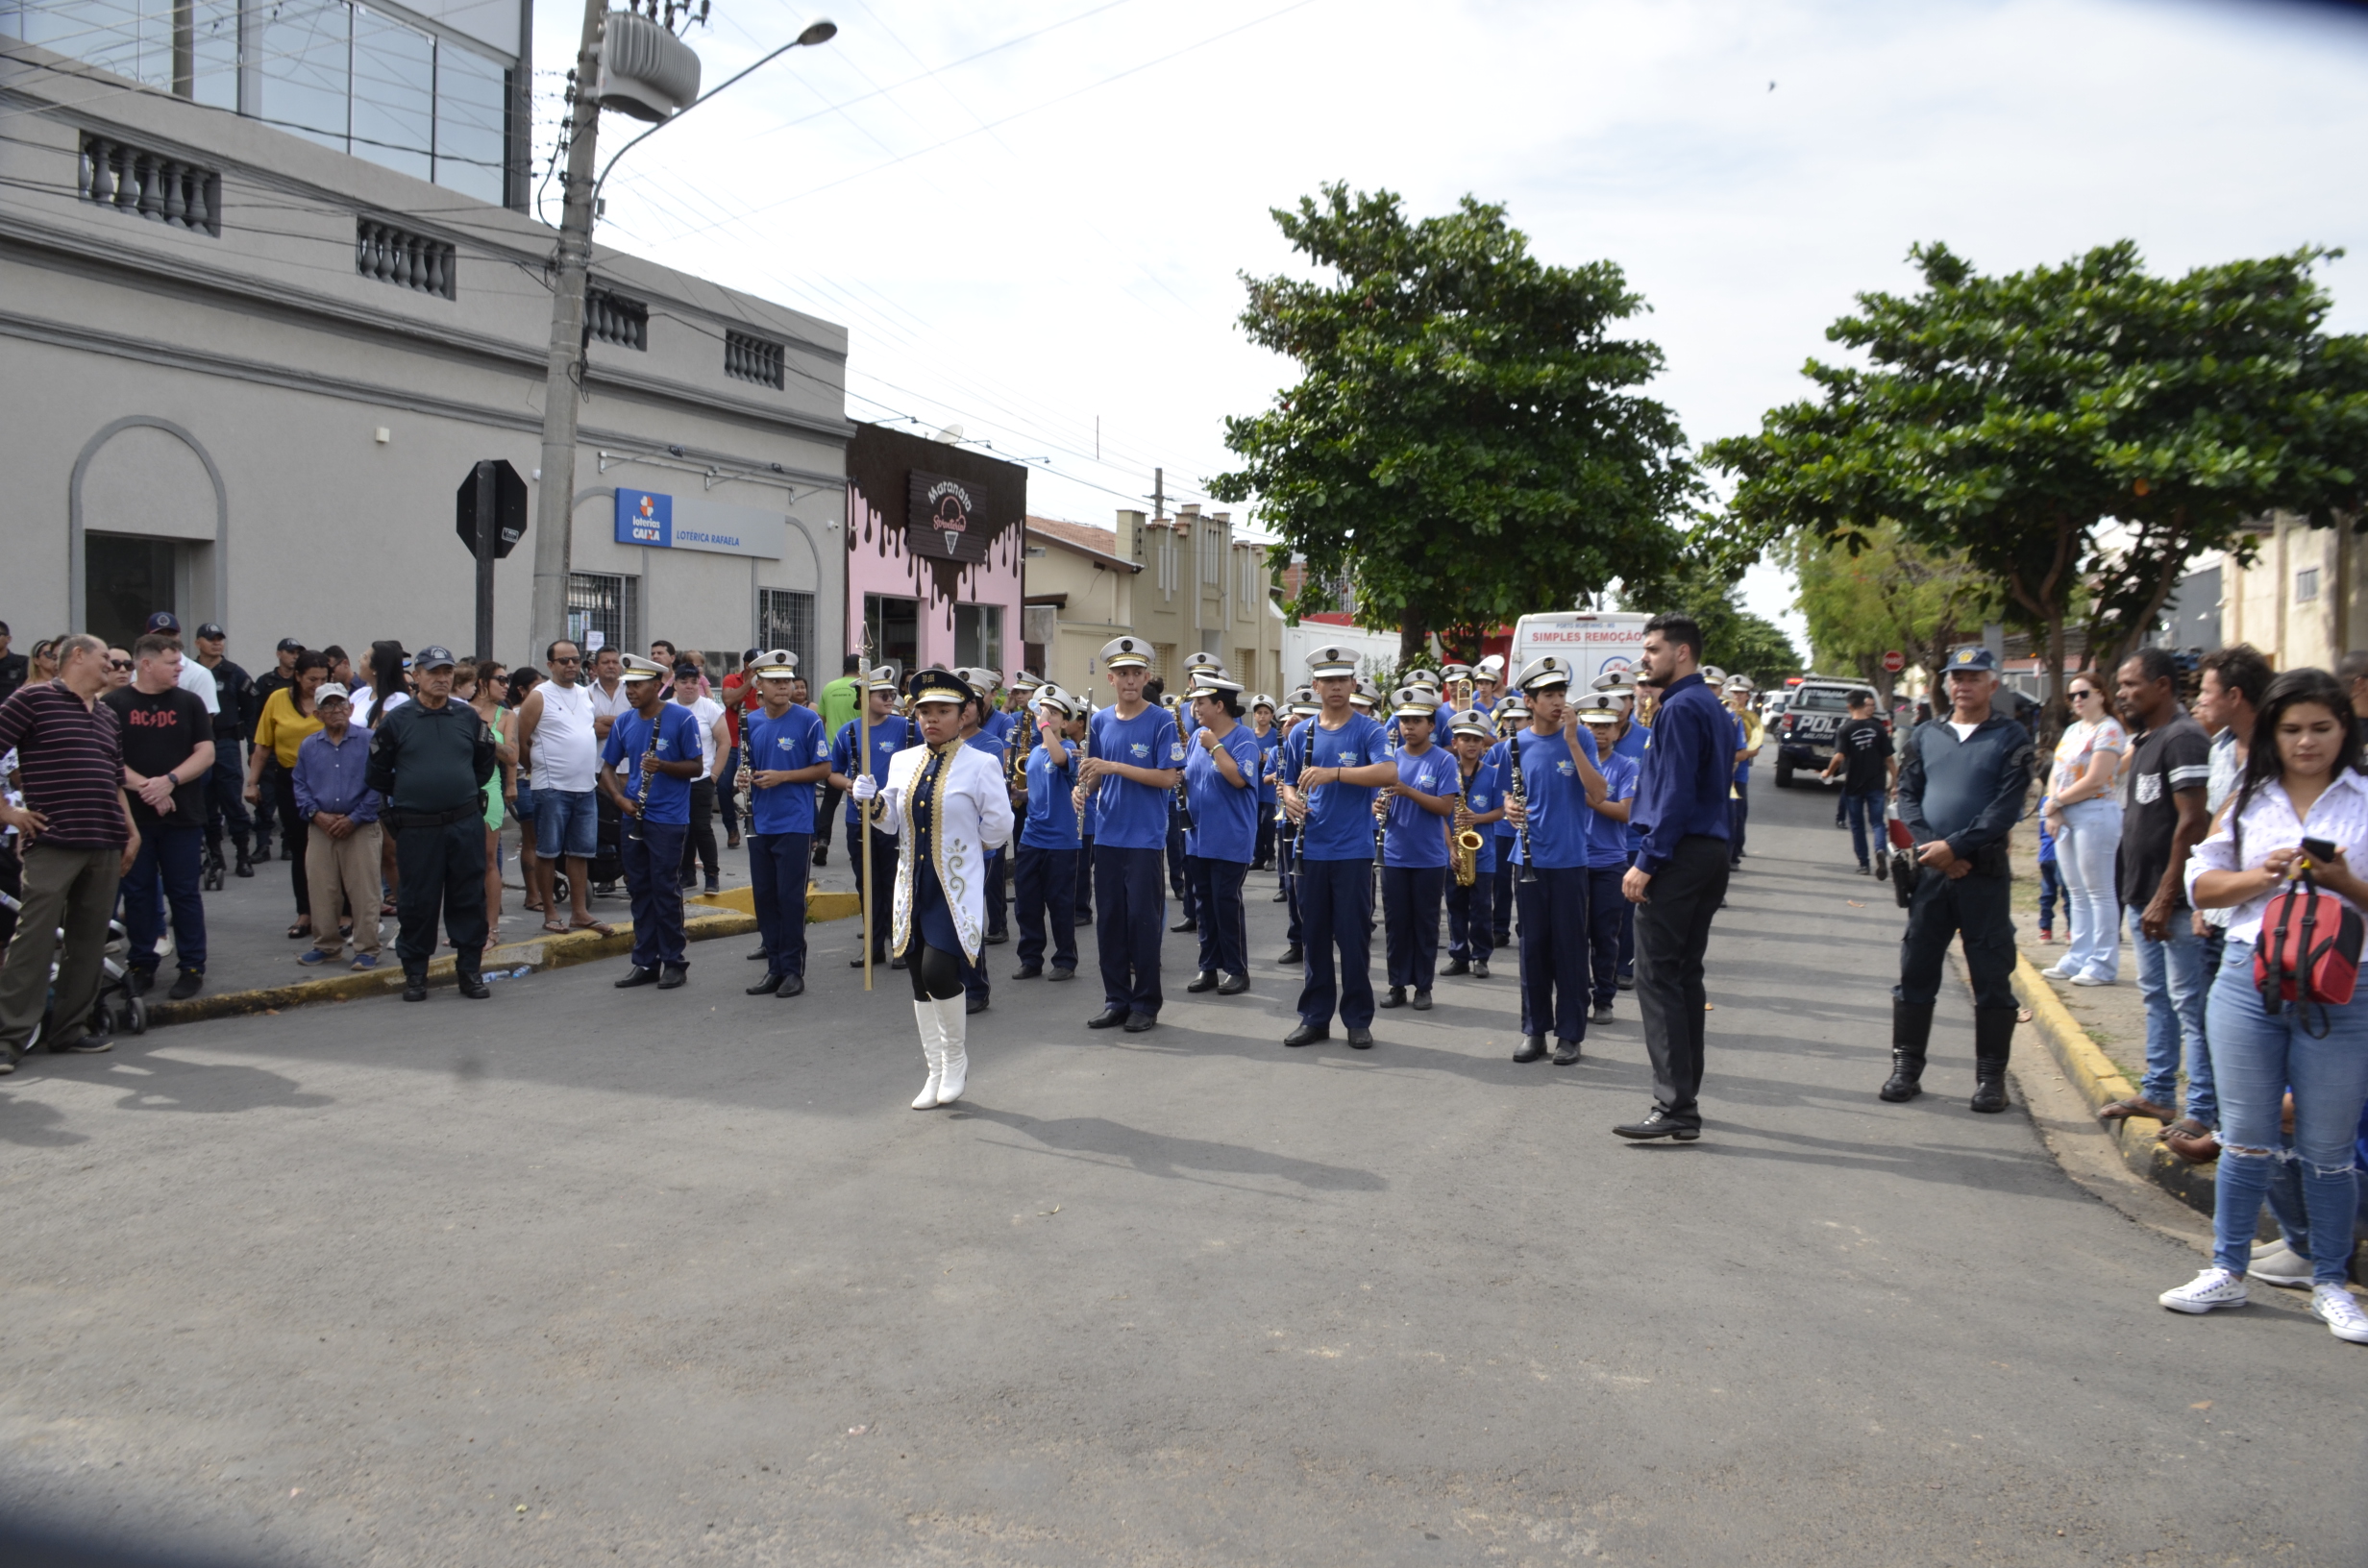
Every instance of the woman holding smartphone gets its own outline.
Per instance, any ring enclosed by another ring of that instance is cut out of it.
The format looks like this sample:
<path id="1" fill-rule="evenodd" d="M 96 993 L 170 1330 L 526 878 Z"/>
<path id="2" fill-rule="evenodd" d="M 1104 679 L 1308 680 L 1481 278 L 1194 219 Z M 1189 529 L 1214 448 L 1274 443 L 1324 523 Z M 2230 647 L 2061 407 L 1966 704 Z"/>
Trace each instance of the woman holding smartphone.
<path id="1" fill-rule="evenodd" d="M 2368 891 L 2348 855 L 2368 848 L 2368 777 L 2361 771 L 2363 729 L 2342 686 L 2325 671 L 2304 668 L 2277 676 L 2265 693 L 2241 782 L 2210 837 L 2196 848 L 2185 873 L 2192 906 L 2232 910 L 2224 962 L 2208 995 L 2207 1023 L 2221 1116 L 2212 1262 L 2194 1281 L 2158 1297 L 2164 1307 L 2194 1314 L 2244 1304 L 2252 1240 L 2276 1160 L 2296 1161 L 2307 1214 L 2314 1312 L 2339 1339 L 2368 1344 L 2368 1318 L 2345 1286 L 2359 1183 L 2355 1142 L 2368 1090 L 2368 995 L 2343 1004 L 2285 1003 L 2273 1015 L 2254 983 L 2254 960 L 2272 903 L 2306 867 L 2320 891 L 2355 910 L 2368 909 Z M 2295 1103 L 2291 1148 L 2282 1139 L 2281 1109 L 2289 1087 Z"/>

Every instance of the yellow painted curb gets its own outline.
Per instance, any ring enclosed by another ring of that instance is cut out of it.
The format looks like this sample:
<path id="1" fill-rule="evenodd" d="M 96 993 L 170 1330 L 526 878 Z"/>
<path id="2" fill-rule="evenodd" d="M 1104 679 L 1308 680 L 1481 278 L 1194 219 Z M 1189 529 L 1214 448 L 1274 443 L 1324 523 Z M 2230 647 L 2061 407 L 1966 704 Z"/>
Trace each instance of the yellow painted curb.
<path id="1" fill-rule="evenodd" d="M 274 986 L 203 995 L 184 1002 L 152 1001 L 147 1009 L 151 1027 L 281 1011 L 301 1006 L 399 992 L 405 979 L 389 946 L 378 971 L 347 972 Z M 617 921 L 612 936 L 587 930 L 558 934 L 539 933 L 529 940 L 488 947 L 481 962 L 484 973 L 558 969 L 629 953 L 632 943 L 629 921 Z M 685 936 L 694 942 L 747 933 L 756 929 L 752 890 L 740 888 L 722 894 L 686 899 Z M 808 893 L 808 923 L 850 918 L 859 913 L 860 898 L 853 893 Z M 451 985 L 456 975 L 456 957 L 446 952 L 430 961 L 428 975 L 431 986 Z"/>

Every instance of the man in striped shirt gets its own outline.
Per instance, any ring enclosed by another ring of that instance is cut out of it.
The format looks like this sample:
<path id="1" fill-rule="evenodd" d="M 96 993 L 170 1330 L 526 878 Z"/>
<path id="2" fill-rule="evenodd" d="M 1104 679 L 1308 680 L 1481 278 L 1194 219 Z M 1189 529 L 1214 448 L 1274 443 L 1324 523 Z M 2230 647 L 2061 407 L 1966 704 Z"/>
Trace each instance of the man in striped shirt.
<path id="1" fill-rule="evenodd" d="M 0 705 L 0 752 L 16 748 L 25 806 L 0 805 L 0 824 L 16 828 L 23 843 L 23 909 L 0 968 L 0 1074 L 12 1071 L 48 1001 L 52 956 L 60 958 L 52 1050 L 88 1052 L 110 1048 L 106 1035 L 86 1036 L 117 888 L 139 847 L 125 797 L 121 734 L 116 714 L 96 700 L 107 687 L 106 646 L 97 637 L 76 633 L 60 644 L 60 675 L 53 681 L 22 687 Z M 58 933 L 63 928 L 63 952 L 58 953 Z"/>

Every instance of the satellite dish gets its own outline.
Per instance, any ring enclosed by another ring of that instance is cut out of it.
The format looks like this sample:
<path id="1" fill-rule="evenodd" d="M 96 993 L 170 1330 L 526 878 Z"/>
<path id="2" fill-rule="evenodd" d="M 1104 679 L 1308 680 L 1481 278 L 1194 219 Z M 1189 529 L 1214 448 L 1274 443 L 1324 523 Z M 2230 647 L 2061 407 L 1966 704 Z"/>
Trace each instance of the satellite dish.
<path id="1" fill-rule="evenodd" d="M 959 444 L 964 437 L 964 428 L 956 423 L 944 428 L 935 433 L 933 439 L 946 444 Z"/>

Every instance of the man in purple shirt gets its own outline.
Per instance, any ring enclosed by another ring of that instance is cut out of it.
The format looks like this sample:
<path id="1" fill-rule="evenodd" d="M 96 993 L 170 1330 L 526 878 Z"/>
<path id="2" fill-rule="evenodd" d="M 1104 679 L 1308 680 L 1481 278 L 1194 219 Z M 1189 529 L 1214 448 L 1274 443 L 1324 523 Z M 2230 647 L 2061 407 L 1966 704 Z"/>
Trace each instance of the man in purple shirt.
<path id="1" fill-rule="evenodd" d="M 25 807 L 0 804 L 0 825 L 16 828 L 24 845 L 22 911 L 0 968 L 0 1074 L 12 1072 L 50 998 L 52 957 L 59 959 L 52 1051 L 103 1052 L 112 1043 L 105 1030 L 87 1033 L 117 886 L 136 856 L 138 844 L 125 798 L 120 725 L 114 713 L 97 700 L 107 688 L 106 645 L 97 637 L 76 633 L 60 643 L 60 674 L 55 680 L 22 687 L 0 705 L 0 754 L 13 747 L 18 755 Z"/>

